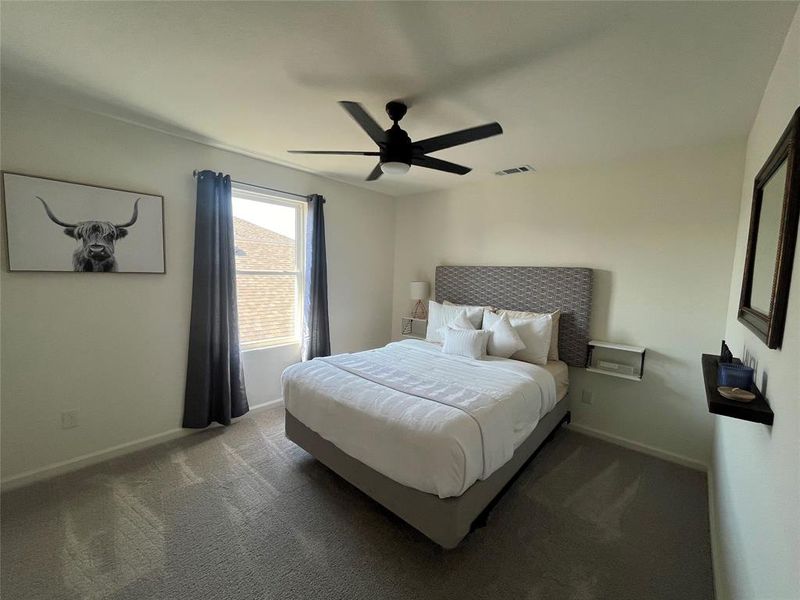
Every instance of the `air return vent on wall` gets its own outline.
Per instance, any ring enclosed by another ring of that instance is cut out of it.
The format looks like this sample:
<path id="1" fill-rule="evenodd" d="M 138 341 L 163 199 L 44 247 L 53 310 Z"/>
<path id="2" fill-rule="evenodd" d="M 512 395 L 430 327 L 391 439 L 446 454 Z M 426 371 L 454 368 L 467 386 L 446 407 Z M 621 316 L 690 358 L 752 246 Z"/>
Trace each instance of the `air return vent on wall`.
<path id="1" fill-rule="evenodd" d="M 525 173 L 531 173 L 536 171 L 531 165 L 524 165 L 522 166 L 505 169 L 495 172 L 495 175 L 502 176 L 514 174 Z"/>

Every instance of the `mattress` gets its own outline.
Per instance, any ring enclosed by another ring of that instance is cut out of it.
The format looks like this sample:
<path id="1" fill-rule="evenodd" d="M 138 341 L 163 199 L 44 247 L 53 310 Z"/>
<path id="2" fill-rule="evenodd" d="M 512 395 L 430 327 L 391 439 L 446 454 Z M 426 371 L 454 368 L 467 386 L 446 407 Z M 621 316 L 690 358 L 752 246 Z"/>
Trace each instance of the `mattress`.
<path id="1" fill-rule="evenodd" d="M 554 377 L 556 385 L 556 394 L 559 401 L 565 397 L 568 391 L 569 383 L 569 366 L 564 362 L 559 360 L 557 361 L 550 361 L 543 367 Z"/>
<path id="2" fill-rule="evenodd" d="M 284 373 L 282 379 L 286 410 L 306 426 L 347 454 L 400 484 L 444 498 L 460 495 L 479 479 L 485 479 L 510 459 L 514 451 L 529 435 L 541 418 L 550 411 L 566 388 L 566 364 L 553 364 L 543 367 L 509 359 L 486 357 L 480 360 L 443 354 L 438 345 L 418 340 L 405 340 L 375 350 L 314 360 L 291 366 Z"/>

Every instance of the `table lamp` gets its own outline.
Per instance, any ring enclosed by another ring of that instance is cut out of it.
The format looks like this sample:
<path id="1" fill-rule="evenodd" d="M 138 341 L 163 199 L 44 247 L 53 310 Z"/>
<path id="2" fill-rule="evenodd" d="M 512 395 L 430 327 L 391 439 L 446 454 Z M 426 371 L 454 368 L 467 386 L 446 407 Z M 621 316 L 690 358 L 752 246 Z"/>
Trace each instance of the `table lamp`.
<path id="1" fill-rule="evenodd" d="M 416 319 L 427 319 L 427 310 L 424 302 L 422 301 L 428 299 L 430 294 L 430 287 L 428 282 L 422 281 L 413 281 L 410 285 L 410 298 L 417 301 L 413 312 L 412 317 Z"/>

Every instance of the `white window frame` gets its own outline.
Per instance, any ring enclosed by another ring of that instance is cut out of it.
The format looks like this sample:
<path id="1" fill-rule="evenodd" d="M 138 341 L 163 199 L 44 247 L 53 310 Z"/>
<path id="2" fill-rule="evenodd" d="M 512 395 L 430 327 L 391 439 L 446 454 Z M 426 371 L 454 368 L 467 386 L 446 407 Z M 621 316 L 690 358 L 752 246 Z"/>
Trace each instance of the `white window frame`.
<path id="1" fill-rule="evenodd" d="M 297 270 L 287 271 L 264 271 L 242 270 L 241 273 L 247 274 L 270 275 L 295 275 L 297 283 L 296 288 L 297 292 L 295 300 L 295 332 L 293 336 L 268 340 L 255 341 L 244 343 L 240 342 L 240 351 L 245 352 L 292 345 L 299 345 L 302 339 L 303 319 L 303 307 L 305 288 L 305 227 L 307 215 L 307 202 L 283 195 L 278 192 L 265 191 L 257 187 L 236 183 L 232 185 L 232 196 L 234 201 L 238 198 L 263 202 L 293 208 L 297 210 L 295 238 Z M 237 266 L 236 271 L 237 277 L 240 272 Z"/>

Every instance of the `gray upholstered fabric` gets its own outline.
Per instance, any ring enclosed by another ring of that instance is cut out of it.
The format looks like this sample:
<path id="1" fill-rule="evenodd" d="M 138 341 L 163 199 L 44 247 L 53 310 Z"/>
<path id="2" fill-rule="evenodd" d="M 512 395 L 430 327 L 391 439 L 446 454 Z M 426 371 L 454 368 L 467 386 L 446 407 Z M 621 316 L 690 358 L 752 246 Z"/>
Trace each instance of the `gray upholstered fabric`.
<path id="1" fill-rule="evenodd" d="M 571 366 L 584 367 L 586 362 L 592 299 L 593 271 L 588 268 L 558 267 L 528 267 L 522 266 L 504 267 L 482 266 L 438 266 L 436 270 L 435 297 L 438 302 L 448 301 L 459 304 L 478 305 L 490 305 L 502 309 L 542 312 L 550 312 L 561 309 L 559 336 L 559 358 Z"/>

